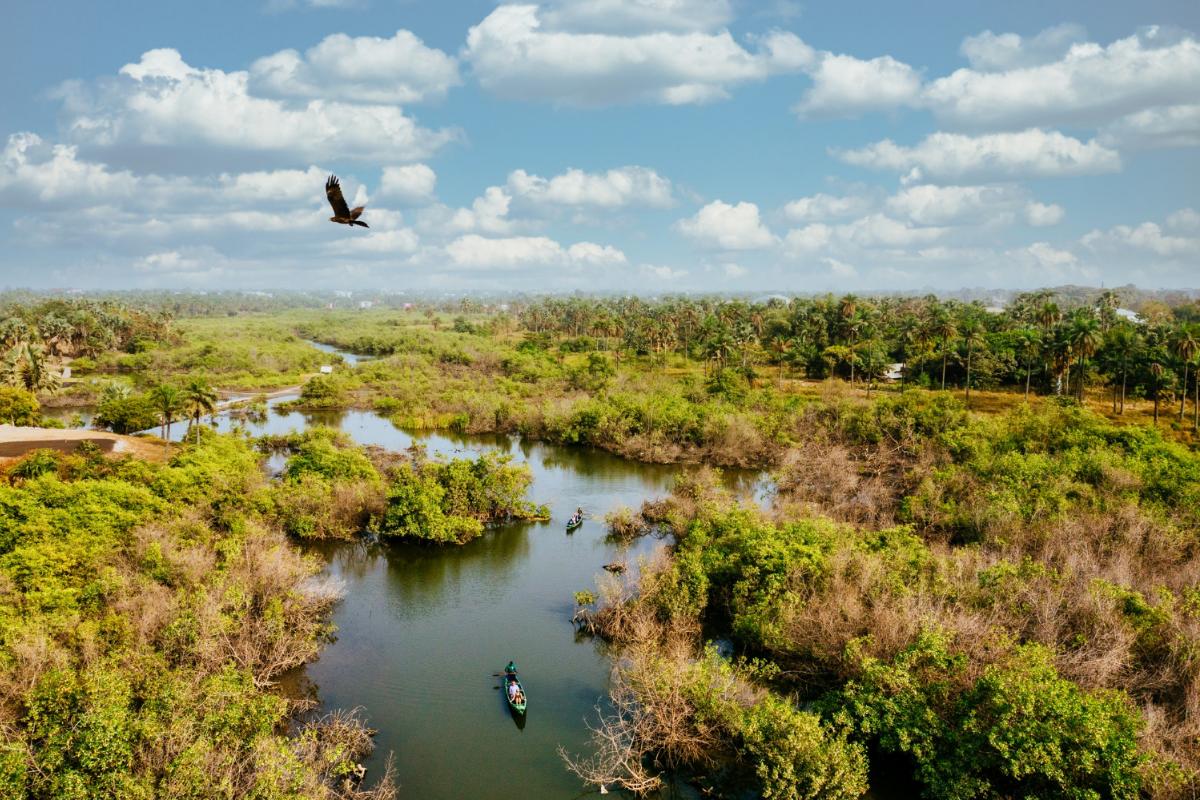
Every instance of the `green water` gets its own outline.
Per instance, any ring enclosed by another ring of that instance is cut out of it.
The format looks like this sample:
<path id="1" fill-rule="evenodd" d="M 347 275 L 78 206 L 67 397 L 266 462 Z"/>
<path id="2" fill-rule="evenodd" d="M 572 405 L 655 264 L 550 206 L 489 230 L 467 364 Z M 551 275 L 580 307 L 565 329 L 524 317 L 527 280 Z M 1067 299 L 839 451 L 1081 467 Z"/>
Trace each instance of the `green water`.
<path id="1" fill-rule="evenodd" d="M 518 442 L 504 437 L 453 438 L 434 435 L 418 437 L 432 455 L 463 456 L 485 449 L 500 449 L 529 465 L 534 477 L 531 500 L 551 506 L 554 519 L 544 524 L 508 524 L 490 530 L 481 539 L 459 548 L 410 544 L 324 543 L 313 548 L 327 559 L 329 576 L 341 584 L 346 596 L 335 609 L 336 639 L 298 677 L 326 708 L 361 708 L 370 725 L 379 730 L 368 774 L 378 776 L 388 755 L 392 754 L 403 797 L 423 798 L 574 798 L 586 788 L 564 768 L 557 748 L 579 753 L 587 748 L 586 721 L 605 700 L 611 663 L 597 642 L 576 638 L 571 621 L 574 591 L 593 588 L 606 563 L 623 559 L 632 565 L 663 544 L 649 537 L 625 548 L 607 541 L 601 517 L 610 510 L 664 494 L 680 467 L 632 463 L 605 453 Z M 415 438 L 367 411 L 315 416 L 274 414 L 253 433 L 317 423 L 339 427 L 361 443 L 403 450 Z M 524 721 L 511 715 L 493 676 L 511 658 L 517 662 L 530 704 Z M 754 474 L 729 475 L 732 484 L 749 493 L 761 488 Z M 565 521 L 579 505 L 589 517 L 573 534 L 565 533 Z"/>

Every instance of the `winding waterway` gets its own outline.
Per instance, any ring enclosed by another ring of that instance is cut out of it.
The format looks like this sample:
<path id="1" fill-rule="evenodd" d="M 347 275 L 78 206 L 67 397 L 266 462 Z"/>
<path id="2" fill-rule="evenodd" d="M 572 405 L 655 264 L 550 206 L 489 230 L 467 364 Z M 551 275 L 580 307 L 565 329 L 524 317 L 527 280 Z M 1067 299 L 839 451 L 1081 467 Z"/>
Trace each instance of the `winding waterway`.
<path id="1" fill-rule="evenodd" d="M 431 456 L 461 457 L 487 450 L 502 450 L 530 467 L 534 478 L 529 499 L 552 508 L 551 522 L 506 524 L 491 529 L 481 538 L 460 548 L 398 543 L 324 543 L 311 547 L 327 561 L 327 575 L 342 585 L 345 597 L 335 608 L 336 640 L 290 681 L 301 691 L 312 691 L 325 709 L 358 707 L 377 734 L 375 752 L 368 762 L 368 782 L 382 773 L 385 759 L 392 754 L 403 797 L 491 800 L 577 797 L 587 789 L 565 769 L 557 748 L 577 754 L 588 749 L 586 721 L 606 696 L 611 663 L 596 642 L 576 637 L 571 621 L 574 591 L 594 588 L 604 564 L 620 560 L 632 566 L 662 544 L 648 537 L 626 548 L 607 541 L 602 517 L 621 505 L 637 508 L 643 500 L 665 494 L 680 467 L 631 462 L 603 452 L 526 442 L 504 436 L 455 436 L 404 432 L 370 411 L 283 413 L 275 407 L 291 397 L 273 398 L 266 418 L 251 422 L 218 415 L 214 424 L 224 432 L 239 426 L 254 436 L 325 425 L 343 430 L 357 442 L 400 451 L 419 441 Z M 511 716 L 493 676 L 510 659 L 517 661 L 530 703 L 525 721 Z M 751 494 L 763 491 L 759 475 L 746 472 L 726 475 L 732 486 Z M 564 523 L 578 505 L 588 517 L 579 530 L 567 535 Z M 185 423 L 172 427 L 173 440 L 185 435 Z"/>

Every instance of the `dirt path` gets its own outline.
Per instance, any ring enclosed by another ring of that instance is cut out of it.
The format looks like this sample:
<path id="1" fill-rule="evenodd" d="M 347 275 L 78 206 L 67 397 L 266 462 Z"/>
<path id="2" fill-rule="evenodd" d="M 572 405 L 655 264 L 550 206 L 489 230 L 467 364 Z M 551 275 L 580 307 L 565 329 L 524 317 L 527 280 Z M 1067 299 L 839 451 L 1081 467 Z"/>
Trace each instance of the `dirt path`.
<path id="1" fill-rule="evenodd" d="M 79 429 L 62 429 L 16 426 L 0 424 L 0 464 L 10 462 L 36 449 L 50 449 L 71 454 L 83 442 L 92 442 L 105 453 L 117 455 L 129 453 L 145 459 L 161 461 L 167 458 L 171 450 L 170 445 L 156 438 L 125 436 L 102 431 Z"/>

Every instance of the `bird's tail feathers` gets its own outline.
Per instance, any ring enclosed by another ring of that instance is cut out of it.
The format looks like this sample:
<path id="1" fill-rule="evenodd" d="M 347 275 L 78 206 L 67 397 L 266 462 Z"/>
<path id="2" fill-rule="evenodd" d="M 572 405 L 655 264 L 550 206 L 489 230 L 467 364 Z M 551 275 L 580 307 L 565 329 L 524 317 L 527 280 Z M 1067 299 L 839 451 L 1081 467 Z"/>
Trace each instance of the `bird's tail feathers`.
<path id="1" fill-rule="evenodd" d="M 352 226 L 357 225 L 365 228 L 369 228 L 368 224 L 360 220 L 354 219 L 356 220 L 351 220 L 350 225 Z"/>

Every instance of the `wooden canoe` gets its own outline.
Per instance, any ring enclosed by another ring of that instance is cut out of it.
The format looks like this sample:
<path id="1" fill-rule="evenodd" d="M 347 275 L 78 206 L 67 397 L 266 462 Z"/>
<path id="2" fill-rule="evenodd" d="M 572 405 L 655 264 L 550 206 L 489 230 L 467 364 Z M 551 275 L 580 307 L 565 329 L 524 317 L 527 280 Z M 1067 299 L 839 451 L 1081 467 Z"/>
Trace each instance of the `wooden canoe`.
<path id="1" fill-rule="evenodd" d="M 503 688 L 505 700 L 512 709 L 520 714 L 524 714 L 526 710 L 527 700 L 524 690 L 515 672 L 506 672 L 504 678 Z M 514 683 L 518 689 L 517 698 L 515 701 L 511 696 L 509 686 Z"/>

